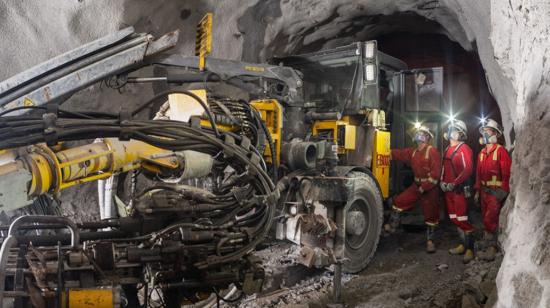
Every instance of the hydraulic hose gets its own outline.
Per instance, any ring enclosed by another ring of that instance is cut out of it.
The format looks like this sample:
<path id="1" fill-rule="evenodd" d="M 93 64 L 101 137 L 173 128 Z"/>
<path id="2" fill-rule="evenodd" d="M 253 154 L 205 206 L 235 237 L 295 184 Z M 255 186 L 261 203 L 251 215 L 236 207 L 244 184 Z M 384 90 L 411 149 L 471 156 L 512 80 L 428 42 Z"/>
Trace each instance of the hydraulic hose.
<path id="1" fill-rule="evenodd" d="M 209 196 L 200 201 L 192 196 L 190 200 L 195 200 L 201 210 L 193 215 L 200 217 L 214 218 L 214 225 L 205 224 L 200 218 L 188 225 L 172 226 L 161 235 L 178 231 L 180 227 L 201 230 L 224 230 L 233 226 L 250 230 L 243 245 L 237 245 L 233 248 L 224 245 L 223 256 L 210 256 L 194 265 L 201 269 L 237 260 L 249 252 L 266 236 L 273 220 L 275 208 L 274 184 L 257 149 L 248 143 L 245 149 L 240 144 L 243 137 L 228 133 L 220 134 L 213 124 L 211 129 L 192 127 L 189 123 L 165 120 L 140 120 L 128 119 L 123 122 L 108 116 L 95 118 L 74 119 L 61 112 L 49 126 L 56 133 L 48 135 L 45 120 L 38 116 L 2 117 L 0 121 L 0 143 L 0 149 L 24 146 L 47 142 L 57 142 L 110 137 L 115 138 L 122 137 L 142 141 L 156 147 L 172 151 L 192 150 L 208 154 L 216 158 L 221 152 L 225 158 L 222 162 L 233 167 L 237 174 L 246 174 L 235 183 L 244 188 L 240 198 L 244 204 L 225 192 L 221 195 Z M 150 240 L 157 237 L 143 236 L 139 240 Z M 13 134 L 15 126 L 18 132 L 26 132 Z M 171 91 L 175 93 L 184 93 L 187 91 Z M 142 105 L 136 112 L 146 107 Z M 237 220 L 236 216 L 243 216 Z"/>
<path id="2" fill-rule="evenodd" d="M 203 100 L 195 94 L 189 91 L 185 90 L 169 90 L 158 94 L 149 100 L 132 111 L 132 116 L 136 115 L 140 112 L 158 99 L 167 95 L 172 94 L 184 94 L 189 96 L 198 102 L 203 108 L 208 118 L 212 128 L 216 137 L 219 137 L 220 135 L 218 128 L 217 128 L 215 120 L 209 108 Z"/>

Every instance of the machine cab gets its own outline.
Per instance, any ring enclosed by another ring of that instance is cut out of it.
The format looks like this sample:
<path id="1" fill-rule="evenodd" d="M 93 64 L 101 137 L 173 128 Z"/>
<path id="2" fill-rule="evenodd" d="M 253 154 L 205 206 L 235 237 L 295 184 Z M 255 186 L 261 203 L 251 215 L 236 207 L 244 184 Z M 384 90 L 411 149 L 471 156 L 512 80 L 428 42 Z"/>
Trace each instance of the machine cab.
<path id="1" fill-rule="evenodd" d="M 409 70 L 405 62 L 379 51 L 376 41 L 366 41 L 322 51 L 277 59 L 277 63 L 294 68 L 302 74 L 304 106 L 306 110 L 313 110 L 318 113 L 338 113 L 342 116 L 363 116 L 371 110 L 381 110 L 385 116 L 377 129 L 391 132 L 391 148 L 402 148 L 414 145 L 412 139 L 415 122 L 421 123 L 429 127 L 435 135 L 434 145 L 441 150 L 442 141 L 439 134 L 443 124 L 441 108 L 443 99 L 443 69 L 439 67 Z M 371 167 L 373 162 L 372 148 L 374 144 L 373 137 L 367 131 L 363 137 L 358 129 L 356 137 L 368 139 L 353 152 L 347 155 L 352 158 L 348 162 Z M 411 169 L 403 164 L 393 164 L 391 170 L 390 191 L 387 195 L 400 191 L 412 183 L 413 178 Z"/>
<path id="2" fill-rule="evenodd" d="M 389 106 L 381 96 L 386 93 L 384 88 L 388 88 L 387 77 L 407 68 L 404 62 L 378 51 L 376 41 L 360 42 L 328 50 L 276 59 L 277 63 L 292 67 L 302 73 L 303 85 L 303 95 L 306 108 L 313 108 L 320 112 L 339 112 L 350 115 L 361 113 L 361 110 L 372 109 L 387 109 Z"/>

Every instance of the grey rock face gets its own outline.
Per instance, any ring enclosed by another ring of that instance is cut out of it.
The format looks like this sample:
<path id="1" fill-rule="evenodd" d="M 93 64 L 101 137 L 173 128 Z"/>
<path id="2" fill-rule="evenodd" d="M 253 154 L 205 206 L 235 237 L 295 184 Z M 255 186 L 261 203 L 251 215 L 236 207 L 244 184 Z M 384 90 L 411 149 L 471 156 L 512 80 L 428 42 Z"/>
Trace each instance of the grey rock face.
<path id="1" fill-rule="evenodd" d="M 491 89 L 500 107 L 508 144 L 514 143 L 512 191 L 501 216 L 501 242 L 506 253 L 497 279 L 498 307 L 544 307 L 550 302 L 549 267 L 550 193 L 548 174 L 550 167 L 550 146 L 547 140 L 550 133 L 550 65 L 549 61 L 550 7 L 547 1 L 531 0 L 490 1 L 468 0 L 419 1 L 413 0 L 222 0 L 187 1 L 165 0 L 152 1 L 138 0 L 113 1 L 101 0 L 52 0 L 46 1 L 9 0 L 0 2 L 0 37 L 2 41 L 0 78 L 4 79 L 35 64 L 127 25 L 134 25 L 139 31 L 148 31 L 158 35 L 177 28 L 182 30 L 181 42 L 173 52 L 193 54 L 195 25 L 205 12 L 211 11 L 215 14 L 213 56 L 254 61 L 263 60 L 273 56 L 330 47 L 400 31 L 420 33 L 443 33 L 466 49 L 477 52 L 483 66 Z M 121 96 L 98 85 L 89 90 L 94 101 L 75 96 L 69 104 L 82 108 L 115 108 L 113 102 L 139 101 L 128 99 L 142 96 L 130 88 Z"/>

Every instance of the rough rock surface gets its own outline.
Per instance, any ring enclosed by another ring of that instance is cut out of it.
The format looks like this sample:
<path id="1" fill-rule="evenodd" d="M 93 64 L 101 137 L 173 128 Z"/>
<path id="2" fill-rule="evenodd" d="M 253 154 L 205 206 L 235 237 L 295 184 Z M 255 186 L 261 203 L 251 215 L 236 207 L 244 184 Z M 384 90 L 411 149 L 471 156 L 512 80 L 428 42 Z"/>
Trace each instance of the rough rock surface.
<path id="1" fill-rule="evenodd" d="M 425 235 L 423 231 L 411 231 L 385 237 L 381 239 L 376 255 L 368 268 L 358 275 L 343 275 L 342 301 L 349 307 L 402 307 L 413 308 L 436 307 L 459 307 L 463 308 L 482 307 L 492 307 L 491 297 L 496 289 L 495 280 L 502 258 L 500 254 L 495 262 L 473 261 L 467 265 L 462 264 L 461 256 L 450 256 L 447 251 L 458 240 L 455 228 L 446 225 L 437 232 L 437 242 L 438 251 L 434 254 L 426 254 L 424 247 Z M 333 274 L 331 270 L 327 271 L 311 270 L 293 263 L 287 254 L 296 247 L 278 243 L 258 252 L 265 265 L 268 280 L 264 286 L 264 292 L 244 299 L 238 303 L 238 307 L 265 307 L 306 308 L 325 307 L 333 302 L 332 292 L 333 282 Z M 476 225 L 480 224 L 479 219 L 475 219 Z"/>
<path id="2" fill-rule="evenodd" d="M 489 1 L 467 0 L 431 0 L 427 1 L 399 0 L 370 1 L 366 0 L 243 0 L 237 5 L 232 1 L 182 1 L 170 0 L 156 1 L 134 0 L 130 1 L 84 0 L 17 1 L 8 0 L 0 2 L 0 37 L 2 41 L 0 78 L 4 79 L 39 62 L 126 25 L 135 25 L 137 29 L 150 31 L 157 34 L 176 28 L 183 30 L 181 43 L 175 51 L 190 54 L 193 48 L 194 26 L 205 11 L 213 11 L 216 16 L 214 55 L 233 59 L 260 60 L 272 55 L 333 46 L 359 39 L 367 39 L 397 31 L 442 33 L 461 44 L 465 49 L 477 52 L 486 72 L 490 86 L 500 107 L 508 142 L 516 141 L 513 157 L 513 188 L 502 215 L 502 245 L 506 253 L 497 280 L 499 294 L 497 307 L 546 307 L 550 305 L 550 249 L 548 242 L 550 231 L 550 213 L 547 209 L 550 199 L 550 149 L 546 139 L 550 132 L 549 97 L 550 65 L 548 61 L 550 22 L 550 5 L 547 1 L 529 0 Z M 122 99 L 110 90 L 96 86 L 88 92 L 94 93 L 94 103 L 87 108 L 116 106 L 113 102 L 132 101 Z M 76 97 L 71 102 L 77 105 L 83 100 Z M 131 89 L 124 94 L 138 96 Z"/>
<path id="3" fill-rule="evenodd" d="M 507 209 L 501 216 L 503 234 L 502 245 L 506 252 L 497 281 L 499 292 L 499 306 L 508 307 L 548 307 L 550 303 L 550 247 L 548 243 L 550 232 L 550 214 L 547 209 L 550 202 L 550 180 L 549 176 L 550 164 L 549 144 L 545 141 L 550 131 L 550 123 L 548 98 L 550 94 L 550 78 L 549 47 L 547 41 L 550 35 L 550 21 L 547 17 L 550 10 L 550 4 L 537 1 L 510 1 L 506 3 L 493 0 L 493 31 L 490 39 L 500 48 L 495 48 L 495 57 L 512 84 L 517 94 L 517 98 L 511 109 L 516 116 L 514 123 L 517 139 L 516 146 L 513 156 L 513 176 L 511 197 L 506 204 Z M 517 32 L 522 34 L 509 35 Z"/>

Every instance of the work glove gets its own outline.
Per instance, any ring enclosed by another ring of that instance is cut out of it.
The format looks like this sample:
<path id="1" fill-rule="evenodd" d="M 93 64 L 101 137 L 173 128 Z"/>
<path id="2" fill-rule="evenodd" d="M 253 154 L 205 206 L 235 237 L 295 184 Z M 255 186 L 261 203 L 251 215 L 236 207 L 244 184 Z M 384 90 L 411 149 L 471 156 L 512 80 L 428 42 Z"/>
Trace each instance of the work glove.
<path id="1" fill-rule="evenodd" d="M 422 194 L 425 192 L 423 188 L 420 186 L 418 187 L 418 191 L 421 195 Z"/>
<path id="2" fill-rule="evenodd" d="M 449 183 L 441 182 L 440 185 L 442 191 L 445 192 L 450 192 L 454 190 L 455 189 L 455 185 L 453 183 Z"/>

